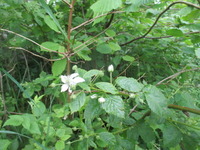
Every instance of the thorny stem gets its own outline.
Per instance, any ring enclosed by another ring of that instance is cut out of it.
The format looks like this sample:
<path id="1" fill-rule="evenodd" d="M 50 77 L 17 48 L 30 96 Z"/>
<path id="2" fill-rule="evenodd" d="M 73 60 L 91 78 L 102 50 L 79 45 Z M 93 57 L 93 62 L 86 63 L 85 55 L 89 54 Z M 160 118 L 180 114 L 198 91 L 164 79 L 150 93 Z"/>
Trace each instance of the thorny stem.
<path id="1" fill-rule="evenodd" d="M 76 0 L 73 0 L 71 4 L 70 5 L 70 9 L 68 23 L 67 35 L 68 33 L 67 37 L 68 39 L 66 53 L 70 54 L 71 52 L 70 35 L 71 36 L 72 21 L 73 12 L 74 8 L 74 3 L 75 5 Z M 67 60 L 67 75 L 70 75 L 71 63 L 69 57 Z M 71 94 L 68 92 L 68 102 L 69 104 L 71 100 L 70 97 Z"/>

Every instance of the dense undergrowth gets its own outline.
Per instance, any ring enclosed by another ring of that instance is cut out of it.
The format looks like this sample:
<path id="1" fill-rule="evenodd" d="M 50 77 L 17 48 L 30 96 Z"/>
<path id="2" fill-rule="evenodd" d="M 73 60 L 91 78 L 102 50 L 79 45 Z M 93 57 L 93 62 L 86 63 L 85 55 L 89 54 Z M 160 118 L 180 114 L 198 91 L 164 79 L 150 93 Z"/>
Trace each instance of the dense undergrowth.
<path id="1" fill-rule="evenodd" d="M 80 0 L 51 0 L 47 2 L 43 0 L 0 0 L 0 87 L 1 91 L 0 134 L 0 150 L 55 150 L 139 150 L 145 149 L 154 150 L 198 150 L 200 146 L 200 66 L 200 0 L 181 1 L 165 0 Z"/>

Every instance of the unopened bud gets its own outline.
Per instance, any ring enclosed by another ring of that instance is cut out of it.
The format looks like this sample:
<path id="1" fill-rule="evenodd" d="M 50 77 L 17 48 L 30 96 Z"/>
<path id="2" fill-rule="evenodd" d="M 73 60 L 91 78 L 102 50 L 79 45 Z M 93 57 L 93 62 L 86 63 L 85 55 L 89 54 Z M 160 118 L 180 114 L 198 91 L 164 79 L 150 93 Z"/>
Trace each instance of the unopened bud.
<path id="1" fill-rule="evenodd" d="M 97 98 L 97 94 L 94 94 L 89 97 L 92 99 L 96 99 Z"/>
<path id="2" fill-rule="evenodd" d="M 78 67 L 76 66 L 78 65 L 74 65 L 72 68 L 72 70 L 76 71 Z"/>
<path id="3" fill-rule="evenodd" d="M 133 93 L 132 93 L 128 96 L 131 98 L 135 98 L 136 95 Z"/>
<path id="4" fill-rule="evenodd" d="M 99 104 L 100 103 L 104 103 L 106 101 L 105 98 L 101 97 L 99 98 L 98 99 Z"/>
<path id="5" fill-rule="evenodd" d="M 108 72 L 113 72 L 114 70 L 114 66 L 112 64 L 108 66 Z"/>
<path id="6" fill-rule="evenodd" d="M 55 83 L 51 83 L 50 86 L 51 87 L 53 88 L 57 86 Z"/>

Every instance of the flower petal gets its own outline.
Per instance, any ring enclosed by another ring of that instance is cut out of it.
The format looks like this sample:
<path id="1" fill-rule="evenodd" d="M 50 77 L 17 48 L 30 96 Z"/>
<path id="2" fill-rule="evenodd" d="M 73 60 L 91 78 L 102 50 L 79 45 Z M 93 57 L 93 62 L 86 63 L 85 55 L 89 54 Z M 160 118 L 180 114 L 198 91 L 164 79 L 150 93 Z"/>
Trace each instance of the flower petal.
<path id="1" fill-rule="evenodd" d="M 61 92 L 64 92 L 68 90 L 69 89 L 69 85 L 67 84 L 63 84 L 61 87 Z"/>
<path id="2" fill-rule="evenodd" d="M 68 90 L 70 94 L 71 92 L 72 94 L 72 89 L 71 91 L 70 86 Z"/>
<path id="3" fill-rule="evenodd" d="M 80 77 L 76 77 L 76 79 L 75 77 L 73 81 L 76 85 L 78 83 L 85 82 L 85 80 L 84 79 Z"/>
<path id="4" fill-rule="evenodd" d="M 67 83 L 68 79 L 68 76 L 64 75 L 61 75 L 60 77 L 62 82 L 65 83 Z"/>
<path id="5" fill-rule="evenodd" d="M 72 79 L 80 75 L 78 73 L 74 73 L 70 75 L 70 79 Z"/>

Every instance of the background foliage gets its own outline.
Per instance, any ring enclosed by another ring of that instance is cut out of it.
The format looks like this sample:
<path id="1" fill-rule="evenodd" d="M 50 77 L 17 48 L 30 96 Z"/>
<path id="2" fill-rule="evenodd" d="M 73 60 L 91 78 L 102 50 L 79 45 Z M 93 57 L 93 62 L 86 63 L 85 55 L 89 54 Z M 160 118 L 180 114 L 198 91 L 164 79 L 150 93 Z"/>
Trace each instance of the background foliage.
<path id="1" fill-rule="evenodd" d="M 158 149 L 175 150 L 197 150 L 200 146 L 200 109 L 200 82 L 199 78 L 200 52 L 200 0 L 194 0 L 177 1 L 171 0 L 77 0 L 51 0 L 47 3 L 43 0 L 0 0 L 0 42 L 0 75 L 1 103 L 0 122 L 1 126 L 0 143 L 2 150 L 15 150 L 19 149 L 28 150 L 34 149 L 77 150 L 93 149 L 124 150 Z M 61 93 L 61 86 L 60 75 L 69 75 L 75 72 L 86 81 L 78 84 L 72 93 L 67 92 Z M 114 64 L 114 72 L 110 72 L 106 69 L 110 64 Z M 104 103 L 98 99 L 103 97 Z"/>

